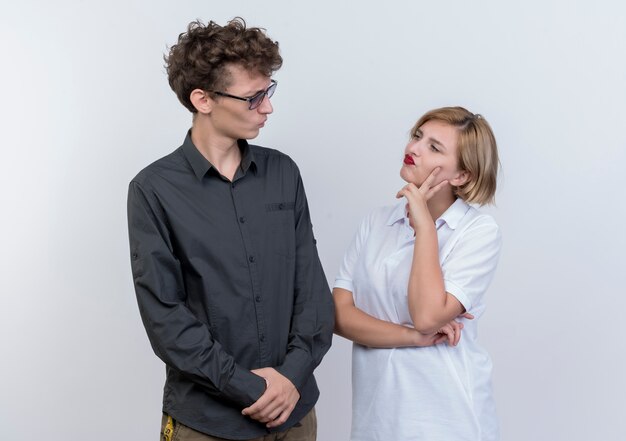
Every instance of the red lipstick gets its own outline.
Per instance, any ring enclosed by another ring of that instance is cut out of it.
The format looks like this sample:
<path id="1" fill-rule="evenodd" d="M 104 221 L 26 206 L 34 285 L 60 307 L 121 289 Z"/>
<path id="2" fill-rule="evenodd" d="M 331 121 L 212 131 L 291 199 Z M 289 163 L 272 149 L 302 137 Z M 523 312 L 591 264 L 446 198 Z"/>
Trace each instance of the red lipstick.
<path id="1" fill-rule="evenodd" d="M 407 154 L 404 158 L 404 164 L 411 165 L 415 165 L 415 163 L 412 157 L 413 156 L 411 156 Z"/>

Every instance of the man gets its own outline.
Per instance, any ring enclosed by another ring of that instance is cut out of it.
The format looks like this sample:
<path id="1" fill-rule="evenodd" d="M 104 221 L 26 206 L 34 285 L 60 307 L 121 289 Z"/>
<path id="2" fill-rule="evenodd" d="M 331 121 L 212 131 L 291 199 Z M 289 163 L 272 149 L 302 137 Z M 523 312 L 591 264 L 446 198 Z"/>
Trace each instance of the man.
<path id="1" fill-rule="evenodd" d="M 140 312 L 153 349 L 166 365 L 162 428 L 162 439 L 190 440 L 253 439 L 315 440 L 316 434 L 315 403 L 320 395 L 312 372 L 330 347 L 334 321 L 332 298 L 318 256 L 302 181 L 297 166 L 289 157 L 277 151 L 248 144 L 247 140 L 255 138 L 273 110 L 270 99 L 278 84 L 269 77 L 283 64 L 277 45 L 260 28 L 247 28 L 245 22 L 237 17 L 225 26 L 192 22 L 165 57 L 169 83 L 183 105 L 193 113 L 192 127 L 180 148 L 142 170 L 129 184 L 128 213 L 132 269 Z"/>

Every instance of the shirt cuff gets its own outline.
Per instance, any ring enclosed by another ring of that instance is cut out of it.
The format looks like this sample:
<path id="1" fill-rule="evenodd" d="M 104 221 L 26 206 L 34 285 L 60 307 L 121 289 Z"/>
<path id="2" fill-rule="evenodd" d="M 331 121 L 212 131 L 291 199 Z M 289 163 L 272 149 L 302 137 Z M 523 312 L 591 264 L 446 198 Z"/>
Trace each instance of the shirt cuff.
<path id="1" fill-rule="evenodd" d="M 224 388 L 222 393 L 231 400 L 245 408 L 253 404 L 265 392 L 266 386 L 265 380 L 261 377 L 235 364 L 235 371 L 228 383 Z"/>
<path id="2" fill-rule="evenodd" d="M 444 283 L 446 292 L 454 296 L 464 307 L 466 312 L 469 312 L 472 306 L 472 304 L 469 298 L 463 291 L 459 286 L 448 280 L 444 280 Z"/>
<path id="3" fill-rule="evenodd" d="M 311 357 L 308 353 L 298 348 L 293 348 L 286 356 L 284 363 L 280 366 L 276 367 L 276 370 L 291 381 L 300 392 L 308 380 L 314 369 Z"/>
<path id="4" fill-rule="evenodd" d="M 351 280 L 341 279 L 337 278 L 334 284 L 334 288 L 341 288 L 350 291 L 350 292 L 354 293 L 353 284 Z"/>

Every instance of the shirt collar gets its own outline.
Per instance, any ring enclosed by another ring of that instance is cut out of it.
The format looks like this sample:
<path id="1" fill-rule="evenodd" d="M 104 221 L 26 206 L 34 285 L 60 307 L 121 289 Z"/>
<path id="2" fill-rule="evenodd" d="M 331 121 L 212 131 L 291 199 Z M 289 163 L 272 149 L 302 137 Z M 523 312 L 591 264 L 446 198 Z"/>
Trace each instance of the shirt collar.
<path id="1" fill-rule="evenodd" d="M 470 207 L 466 202 L 459 198 L 457 198 L 453 204 L 434 222 L 437 228 L 446 223 L 451 229 L 455 229 Z M 406 220 L 406 201 L 404 198 L 393 208 L 387 221 L 387 225 L 390 226 L 398 222 Z"/>
<path id="2" fill-rule="evenodd" d="M 456 229 L 458 225 L 467 212 L 470 208 L 469 204 L 467 204 L 463 199 L 457 198 L 455 202 L 436 220 L 435 224 L 437 228 L 446 223 L 450 229 Z"/>
<path id="3" fill-rule="evenodd" d="M 406 220 L 406 199 L 402 198 L 395 206 L 392 210 L 389 217 L 387 221 L 387 226 L 390 226 L 398 222 Z"/>
<path id="4" fill-rule="evenodd" d="M 191 128 L 187 133 L 182 148 L 183 153 L 191 166 L 196 177 L 201 180 L 210 169 L 214 167 L 200 152 L 191 140 Z M 239 139 L 237 142 L 242 157 L 240 166 L 244 174 L 248 171 L 252 164 L 254 164 L 253 171 L 256 172 L 256 162 L 252 151 L 248 143 L 245 139 Z"/>

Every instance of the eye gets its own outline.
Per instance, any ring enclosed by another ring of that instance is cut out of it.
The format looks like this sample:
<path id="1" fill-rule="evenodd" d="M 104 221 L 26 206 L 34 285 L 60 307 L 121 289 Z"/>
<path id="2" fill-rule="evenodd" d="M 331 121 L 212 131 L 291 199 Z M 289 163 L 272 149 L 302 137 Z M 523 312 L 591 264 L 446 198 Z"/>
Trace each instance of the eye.
<path id="1" fill-rule="evenodd" d="M 412 137 L 415 139 L 420 139 L 422 135 L 421 132 L 417 131 L 413 133 Z"/>
<path id="2" fill-rule="evenodd" d="M 440 152 L 440 151 L 436 146 L 431 144 L 430 147 L 431 150 L 435 152 Z"/>

